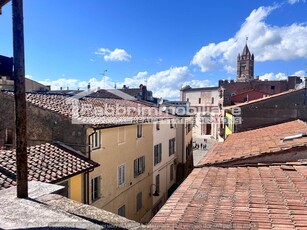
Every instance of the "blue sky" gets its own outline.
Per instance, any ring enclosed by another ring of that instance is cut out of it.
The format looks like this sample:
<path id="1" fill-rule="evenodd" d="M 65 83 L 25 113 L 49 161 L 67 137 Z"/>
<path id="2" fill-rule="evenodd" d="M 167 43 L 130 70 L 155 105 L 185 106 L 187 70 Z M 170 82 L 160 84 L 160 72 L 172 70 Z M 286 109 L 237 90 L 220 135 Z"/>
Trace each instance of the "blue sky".
<path id="1" fill-rule="evenodd" d="M 24 0 L 26 67 L 26 73 L 29 78 L 51 85 L 53 89 L 66 88 L 74 89 L 86 87 L 88 81 L 95 87 L 108 88 L 125 84 L 131 87 L 135 87 L 144 82 L 155 96 L 173 99 L 178 97 L 180 87 L 188 84 L 193 87 L 216 86 L 219 79 L 235 79 L 236 55 L 243 50 L 246 36 L 249 37 L 248 44 L 256 59 L 255 74 L 264 79 L 283 79 L 288 75 L 296 74 L 302 76 L 307 69 L 307 2 L 300 0 L 270 1 L 182 0 L 173 1 L 169 0 L 54 0 L 50 1 L 34 0 Z M 3 9 L 3 13 L 0 17 L 0 55 L 12 56 L 12 36 L 11 5 L 7 4 Z"/>

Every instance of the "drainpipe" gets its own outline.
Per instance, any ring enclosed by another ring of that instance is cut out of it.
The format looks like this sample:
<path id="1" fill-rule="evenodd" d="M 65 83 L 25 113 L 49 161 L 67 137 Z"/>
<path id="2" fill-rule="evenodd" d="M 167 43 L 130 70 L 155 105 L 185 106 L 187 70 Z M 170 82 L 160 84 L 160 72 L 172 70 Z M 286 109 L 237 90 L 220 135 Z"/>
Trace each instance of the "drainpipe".
<path id="1" fill-rule="evenodd" d="M 86 190 L 85 192 L 86 194 L 84 198 L 85 204 L 89 204 L 90 198 L 89 199 L 90 194 L 89 189 L 89 182 L 90 184 L 89 177 L 89 173 L 94 170 L 92 170 L 88 171 L 85 175 L 86 179 L 85 177 L 86 183 Z M 91 161 L 91 147 L 90 142 L 91 138 L 96 132 L 95 128 L 94 131 L 94 132 L 89 135 L 88 138 L 88 157 Z"/>

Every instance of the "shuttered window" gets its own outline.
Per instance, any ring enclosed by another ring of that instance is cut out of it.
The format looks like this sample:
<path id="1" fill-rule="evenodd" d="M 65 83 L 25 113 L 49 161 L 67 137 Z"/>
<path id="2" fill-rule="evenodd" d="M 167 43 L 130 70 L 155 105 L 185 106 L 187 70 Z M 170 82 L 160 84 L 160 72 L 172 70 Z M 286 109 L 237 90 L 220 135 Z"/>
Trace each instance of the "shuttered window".
<path id="1" fill-rule="evenodd" d="M 118 186 L 123 186 L 125 183 L 125 164 L 121 164 L 123 165 L 118 166 Z"/>
<path id="2" fill-rule="evenodd" d="M 134 177 L 136 177 L 143 173 L 144 173 L 145 169 L 145 156 L 141 156 L 143 157 L 140 157 L 134 160 Z"/>
<path id="3" fill-rule="evenodd" d="M 161 143 L 159 144 L 154 146 L 154 165 L 155 165 L 161 162 L 162 158 L 162 145 Z"/>

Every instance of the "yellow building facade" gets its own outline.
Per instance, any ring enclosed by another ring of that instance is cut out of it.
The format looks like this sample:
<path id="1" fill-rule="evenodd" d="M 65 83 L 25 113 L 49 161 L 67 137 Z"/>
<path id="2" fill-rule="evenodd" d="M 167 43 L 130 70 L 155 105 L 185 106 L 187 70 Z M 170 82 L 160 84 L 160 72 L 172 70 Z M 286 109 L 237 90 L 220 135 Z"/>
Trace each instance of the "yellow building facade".
<path id="1" fill-rule="evenodd" d="M 90 204 L 96 207 L 124 216 L 129 219 L 144 223 L 148 222 L 151 218 L 152 196 L 151 188 L 153 183 L 153 178 L 152 174 L 153 170 L 153 137 L 153 124 L 140 124 L 142 125 L 132 124 L 134 125 L 117 126 L 117 127 L 94 130 L 89 128 L 88 133 L 92 147 L 91 154 L 91 159 L 101 165 L 90 173 Z"/>

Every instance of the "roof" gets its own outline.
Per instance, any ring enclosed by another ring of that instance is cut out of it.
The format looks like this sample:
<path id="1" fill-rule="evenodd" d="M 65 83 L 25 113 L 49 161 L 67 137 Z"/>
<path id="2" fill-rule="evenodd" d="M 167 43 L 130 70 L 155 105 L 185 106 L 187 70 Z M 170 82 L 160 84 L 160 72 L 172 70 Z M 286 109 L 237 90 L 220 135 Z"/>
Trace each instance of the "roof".
<path id="1" fill-rule="evenodd" d="M 83 124 L 101 125 L 116 124 L 131 124 L 131 122 L 142 121 L 147 119 L 170 118 L 175 118 L 173 116 L 163 112 L 157 108 L 144 105 L 144 103 L 139 103 L 135 101 L 105 98 L 97 98 L 87 97 L 85 93 L 84 97 L 78 98 L 78 95 L 73 96 L 43 93 L 27 93 L 26 98 L 27 102 L 46 110 L 54 112 L 71 119 L 73 118 L 76 123 Z M 13 93 L 9 92 L 0 92 L 8 95 L 13 96 Z"/>
<path id="2" fill-rule="evenodd" d="M 186 87 L 188 86 L 181 88 L 180 91 L 195 91 L 210 90 L 217 90 L 220 88 L 216 86 L 212 87 L 208 87 L 196 88 Z"/>
<path id="3" fill-rule="evenodd" d="M 139 88 L 125 88 L 121 89 L 118 89 L 121 91 L 134 97 L 138 95 L 141 91 L 141 89 Z"/>
<path id="4" fill-rule="evenodd" d="M 246 106 L 260 102 L 272 99 L 274 98 L 283 96 L 298 92 L 307 89 L 305 88 L 300 88 L 302 89 L 293 90 L 289 90 L 281 93 L 275 94 L 273 94 L 273 95 L 258 99 L 247 102 L 241 103 L 231 106 L 224 107 L 224 110 L 228 110 L 234 108 Z"/>
<path id="5" fill-rule="evenodd" d="M 50 183 L 54 183 L 84 172 L 99 166 L 99 164 L 91 160 L 72 151 L 56 145 L 47 143 L 45 144 L 33 146 L 27 148 L 28 154 L 28 172 L 29 170 L 28 179 L 31 180 L 45 182 Z M 7 150 L 0 150 L 0 178 L 2 179 L 0 182 L 0 190 L 16 185 L 16 152 Z"/>
<path id="6" fill-rule="evenodd" d="M 101 89 L 97 91 L 90 94 L 88 97 L 103 98 L 109 98 L 118 99 L 122 99 L 122 98 L 114 94 L 109 91 L 104 89 Z"/>
<path id="7" fill-rule="evenodd" d="M 242 57 L 244 55 L 248 55 L 249 54 L 250 56 L 250 52 L 248 47 L 246 43 L 245 46 L 242 52 Z"/>
<path id="8" fill-rule="evenodd" d="M 307 131 L 307 124 L 300 120 L 293 121 L 284 123 L 267 127 L 244 132 L 231 134 L 224 142 L 217 143 L 211 148 L 203 159 L 199 163 L 200 165 L 205 164 L 212 164 L 217 163 L 234 161 L 240 159 L 258 156 L 263 154 L 270 153 L 276 153 L 287 150 L 297 147 L 302 146 L 307 147 L 307 137 L 297 138 L 292 140 L 282 141 L 281 139 L 286 138 L 284 137 L 306 133 Z"/>
<path id="9" fill-rule="evenodd" d="M 80 203 L 54 193 L 58 193 L 63 187 L 58 185 L 51 184 L 34 181 L 28 183 L 28 199 L 16 199 L 16 188 L 11 188 L 0 191 L 0 229 L 71 229 L 69 230 L 78 229 L 131 229 L 135 230 L 140 229 L 148 229 L 146 226 L 136 222 L 96 207 Z"/>
<path id="10" fill-rule="evenodd" d="M 247 90 L 233 95 L 231 95 L 231 97 L 235 97 L 239 95 L 243 95 L 251 92 L 255 92 L 267 95 L 271 95 L 268 93 L 267 93 L 254 89 L 249 89 L 251 90 Z"/>
<path id="11" fill-rule="evenodd" d="M 210 167 L 196 168 L 192 172 L 167 201 L 160 211 L 154 216 L 150 222 L 150 226 L 154 229 L 267 229 L 298 229 L 307 228 L 307 166 L 302 164 L 286 165 L 247 167 L 231 167 L 227 168 L 219 167 Z"/>

